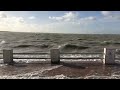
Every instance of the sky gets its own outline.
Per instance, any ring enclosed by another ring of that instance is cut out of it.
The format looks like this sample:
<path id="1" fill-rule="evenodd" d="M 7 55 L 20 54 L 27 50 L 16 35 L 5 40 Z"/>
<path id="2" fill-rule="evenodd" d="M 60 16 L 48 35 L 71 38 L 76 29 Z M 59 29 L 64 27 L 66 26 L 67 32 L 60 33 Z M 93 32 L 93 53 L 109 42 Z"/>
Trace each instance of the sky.
<path id="1" fill-rule="evenodd" d="M 0 11 L 0 31 L 5 31 L 22 32 L 33 32 L 38 33 L 36 32 L 45 33 L 68 33 L 85 34 L 120 34 L 120 11 Z"/>

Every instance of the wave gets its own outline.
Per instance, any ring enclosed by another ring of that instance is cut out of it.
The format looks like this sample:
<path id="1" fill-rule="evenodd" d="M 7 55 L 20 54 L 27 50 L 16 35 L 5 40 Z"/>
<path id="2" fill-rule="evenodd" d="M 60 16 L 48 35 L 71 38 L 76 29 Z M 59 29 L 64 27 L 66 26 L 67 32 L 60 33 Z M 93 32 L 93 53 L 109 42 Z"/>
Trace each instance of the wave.
<path id="1" fill-rule="evenodd" d="M 3 44 L 7 42 L 4 40 L 3 39 L 0 43 L 1 46 Z"/>
<path id="2" fill-rule="evenodd" d="M 120 45 L 120 42 L 116 42 L 113 44 Z"/>
<path id="3" fill-rule="evenodd" d="M 61 49 L 67 50 L 66 49 L 68 50 L 69 49 L 86 49 L 90 48 L 86 46 L 82 46 L 71 44 L 65 44 L 58 47 Z"/>
<path id="4" fill-rule="evenodd" d="M 42 39 L 45 40 L 50 40 L 52 39 L 46 38 Z"/>
<path id="5" fill-rule="evenodd" d="M 47 48 L 51 45 L 46 44 L 36 45 L 28 45 L 22 44 L 24 45 L 18 45 L 13 47 L 16 48 L 25 48 L 30 47 L 43 48 Z"/>
<path id="6" fill-rule="evenodd" d="M 43 48 L 47 48 L 51 46 L 47 44 L 42 44 L 40 45 L 34 45 L 34 47 Z"/>
<path id="7" fill-rule="evenodd" d="M 120 42 L 108 41 L 104 41 L 99 44 L 101 45 L 120 45 Z"/>
<path id="8" fill-rule="evenodd" d="M 69 48 L 76 49 L 86 49 L 90 47 L 84 46 L 72 45 L 69 44 L 65 46 L 65 48 Z"/>
<path id="9" fill-rule="evenodd" d="M 33 45 L 19 45 L 17 46 L 13 47 L 15 48 L 24 48 L 32 46 Z"/>
<path id="10" fill-rule="evenodd" d="M 73 44 L 62 44 L 64 45 L 59 45 L 58 48 L 62 50 L 67 50 L 80 49 L 88 49 L 90 47 L 86 46 L 81 46 Z M 26 48 L 30 47 L 43 48 L 49 48 L 54 46 L 55 45 L 45 44 L 41 44 L 37 45 L 27 44 L 28 45 L 24 44 L 22 44 L 20 45 L 14 46 L 14 48 Z"/>
<path id="11" fill-rule="evenodd" d="M 50 46 L 46 44 L 43 44 L 39 46 L 42 48 L 48 48 Z"/>

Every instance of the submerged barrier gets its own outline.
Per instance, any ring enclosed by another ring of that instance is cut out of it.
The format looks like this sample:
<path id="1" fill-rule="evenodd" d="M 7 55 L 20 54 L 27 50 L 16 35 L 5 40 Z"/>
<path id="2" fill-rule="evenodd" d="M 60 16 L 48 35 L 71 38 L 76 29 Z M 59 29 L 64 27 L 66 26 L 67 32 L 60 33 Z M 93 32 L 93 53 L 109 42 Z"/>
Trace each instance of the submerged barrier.
<path id="1" fill-rule="evenodd" d="M 1 59 L 3 59 L 3 61 L 6 65 L 6 63 L 9 64 L 13 63 L 14 61 L 12 60 L 17 59 L 49 59 L 51 60 L 51 64 L 60 64 L 60 59 L 101 59 L 104 65 L 105 64 L 115 64 L 115 58 L 116 60 L 115 56 L 116 52 L 115 53 L 116 49 L 106 48 L 105 47 L 103 53 L 63 53 L 59 51 L 61 50 L 57 49 L 52 49 L 51 48 L 50 53 L 41 53 L 43 52 L 39 53 L 13 53 L 13 50 L 11 49 L 7 50 L 9 49 L 5 49 L 4 48 L 3 53 L 0 53 L 1 54 L 3 54 L 3 58 L 0 58 Z M 63 55 L 72 54 L 79 54 L 83 55 L 83 54 L 87 55 L 91 54 L 89 55 L 96 54 L 100 54 L 103 56 L 101 57 L 61 57 L 59 56 L 65 54 Z M 27 58 L 23 57 L 14 57 L 14 55 L 50 55 L 50 57 L 25 57 Z M 116 58 L 119 59 L 120 59 L 120 58 Z"/>

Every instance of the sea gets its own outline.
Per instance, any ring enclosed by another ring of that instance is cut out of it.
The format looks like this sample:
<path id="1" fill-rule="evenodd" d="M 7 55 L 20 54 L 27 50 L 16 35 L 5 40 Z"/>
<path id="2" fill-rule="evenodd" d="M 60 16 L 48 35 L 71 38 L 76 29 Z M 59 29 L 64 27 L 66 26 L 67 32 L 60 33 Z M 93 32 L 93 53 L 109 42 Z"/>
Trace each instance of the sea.
<path id="1" fill-rule="evenodd" d="M 16 53 L 35 53 L 46 52 L 50 52 L 51 49 L 55 48 L 59 48 L 60 52 L 67 53 L 85 53 L 87 52 L 92 53 L 96 53 L 98 52 L 103 53 L 104 48 L 115 48 L 117 54 L 120 54 L 120 34 L 71 34 L 53 33 L 37 33 L 19 32 L 13 32 L 1 31 L 0 34 L 0 53 L 4 52 L 3 51 L 3 49 L 13 49 L 13 52 Z M 98 70 L 98 68 L 97 68 L 98 72 L 103 74 L 98 75 L 94 70 L 97 66 L 94 66 L 95 68 L 90 67 L 93 65 L 90 65 L 89 71 L 88 69 L 89 74 L 84 75 L 85 80 L 87 78 L 98 78 L 96 79 L 104 78 L 108 79 L 115 78 L 120 78 L 119 73 L 119 65 L 115 66 L 111 66 L 105 67 L 104 65 L 104 70 L 108 70 L 103 72 L 103 66 L 99 68 L 102 68 L 102 70 Z M 71 79 L 67 75 L 66 77 L 64 73 L 59 73 L 54 71 L 58 77 Z M 18 77 L 19 79 L 18 75 L 14 77 L 2 75 L 0 78 L 14 78 Z M 81 73 L 86 73 L 84 72 L 79 72 L 80 76 L 79 76 L 77 72 L 76 77 L 74 73 L 74 76 L 74 77 L 78 79 L 83 77 L 81 77 Z M 38 80 L 40 78 L 48 78 L 48 77 L 39 77 L 37 76 Z M 5 72 L 8 73 L 6 72 L 10 70 L 4 71 L 6 70 L 2 71 L 0 70 L 1 73 Z M 4 64 L 3 66 L 2 64 L 0 68 L 3 68 Z M 50 75 L 49 78 L 53 78 L 52 77 Z M 35 72 L 33 71 L 32 71 L 28 73 Z M 27 59 L 25 63 L 29 62 L 27 61 Z M 74 72 L 74 70 L 72 70 L 73 74 Z M 21 78 L 27 78 L 25 77 L 27 76 L 23 77 Z M 105 72 L 107 73 L 105 75 L 104 72 Z M 73 75 L 70 72 L 71 76 Z M 73 61 L 74 63 L 74 60 L 70 60 Z M 54 79 L 56 76 L 53 77 Z M 73 57 L 73 55 L 70 56 Z M 62 70 L 64 70 L 63 67 Z M 24 75 L 20 75 L 23 76 L 25 76 Z M 56 65 L 55 68 L 57 67 Z M 112 69 L 112 74 L 111 72 Z M 26 76 L 26 73 L 24 73 L 25 74 Z M 51 68 L 50 66 L 49 68 Z M 54 68 L 53 66 L 52 68 Z M 65 66 L 64 68 L 66 68 Z M 108 69 L 109 67 L 109 71 Z M 76 56 L 77 58 L 77 55 Z M 108 71 L 110 72 L 107 72 Z M 90 74 L 91 73 L 93 74 Z M 100 76 L 101 75 L 103 76 Z"/>
<path id="2" fill-rule="evenodd" d="M 115 48 L 119 49 L 120 47 L 120 35 L 118 34 L 85 34 L 65 34 L 47 33 L 34 33 L 10 32 L 0 32 L 0 50 L 7 49 L 7 48 L 15 50 L 13 51 L 16 52 L 49 52 L 50 49 L 55 48 L 60 48 L 61 52 L 103 52 L 103 48 Z"/>

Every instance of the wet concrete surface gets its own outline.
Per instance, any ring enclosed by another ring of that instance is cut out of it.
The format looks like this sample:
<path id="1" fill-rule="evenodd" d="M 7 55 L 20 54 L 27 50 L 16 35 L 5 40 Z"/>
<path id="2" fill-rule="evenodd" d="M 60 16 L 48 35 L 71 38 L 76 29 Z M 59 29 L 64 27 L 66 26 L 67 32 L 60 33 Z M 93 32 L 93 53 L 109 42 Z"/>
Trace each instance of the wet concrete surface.
<path id="1" fill-rule="evenodd" d="M 45 74 L 49 76 L 59 75 L 62 74 L 69 77 L 82 77 L 94 75 L 99 76 L 111 76 L 113 73 L 118 72 L 119 72 L 120 70 L 120 64 L 118 63 L 117 63 L 114 65 L 103 65 L 100 63 L 91 63 L 93 64 L 87 63 L 77 63 L 79 62 L 75 63 L 76 62 L 70 63 L 63 62 L 60 64 L 64 65 L 60 67 L 53 70 L 48 71 L 43 74 Z M 118 74 L 120 73 L 116 73 Z"/>
<path id="2" fill-rule="evenodd" d="M 42 73 L 43 76 L 52 76 L 59 75 L 63 74 L 64 76 L 71 77 L 84 77 L 93 75 L 100 76 L 110 76 L 114 73 L 117 73 L 115 74 L 120 75 L 120 64 L 118 63 L 114 65 L 104 65 L 100 63 L 91 63 L 93 64 L 88 63 L 74 62 L 61 62 L 60 64 L 61 66 L 57 68 L 55 68 L 51 70 L 47 70 L 43 72 Z M 36 71 L 39 71 L 43 69 L 44 68 L 50 68 L 54 66 L 58 66 L 56 65 L 52 65 L 49 63 L 30 63 L 32 64 L 28 63 L 30 64 L 22 64 L 6 65 L 2 65 L 1 63 L 0 70 L 0 76 L 8 75 L 8 76 L 20 74 L 24 74 Z"/>
<path id="3" fill-rule="evenodd" d="M 0 66 L 0 76 L 7 75 L 11 75 L 24 74 L 32 72 L 41 70 L 43 68 L 47 67 L 51 67 L 50 63 L 49 65 L 47 64 L 38 64 L 34 63 L 36 64 L 32 63 L 34 64 L 20 64 L 8 65 L 4 65 Z"/>

